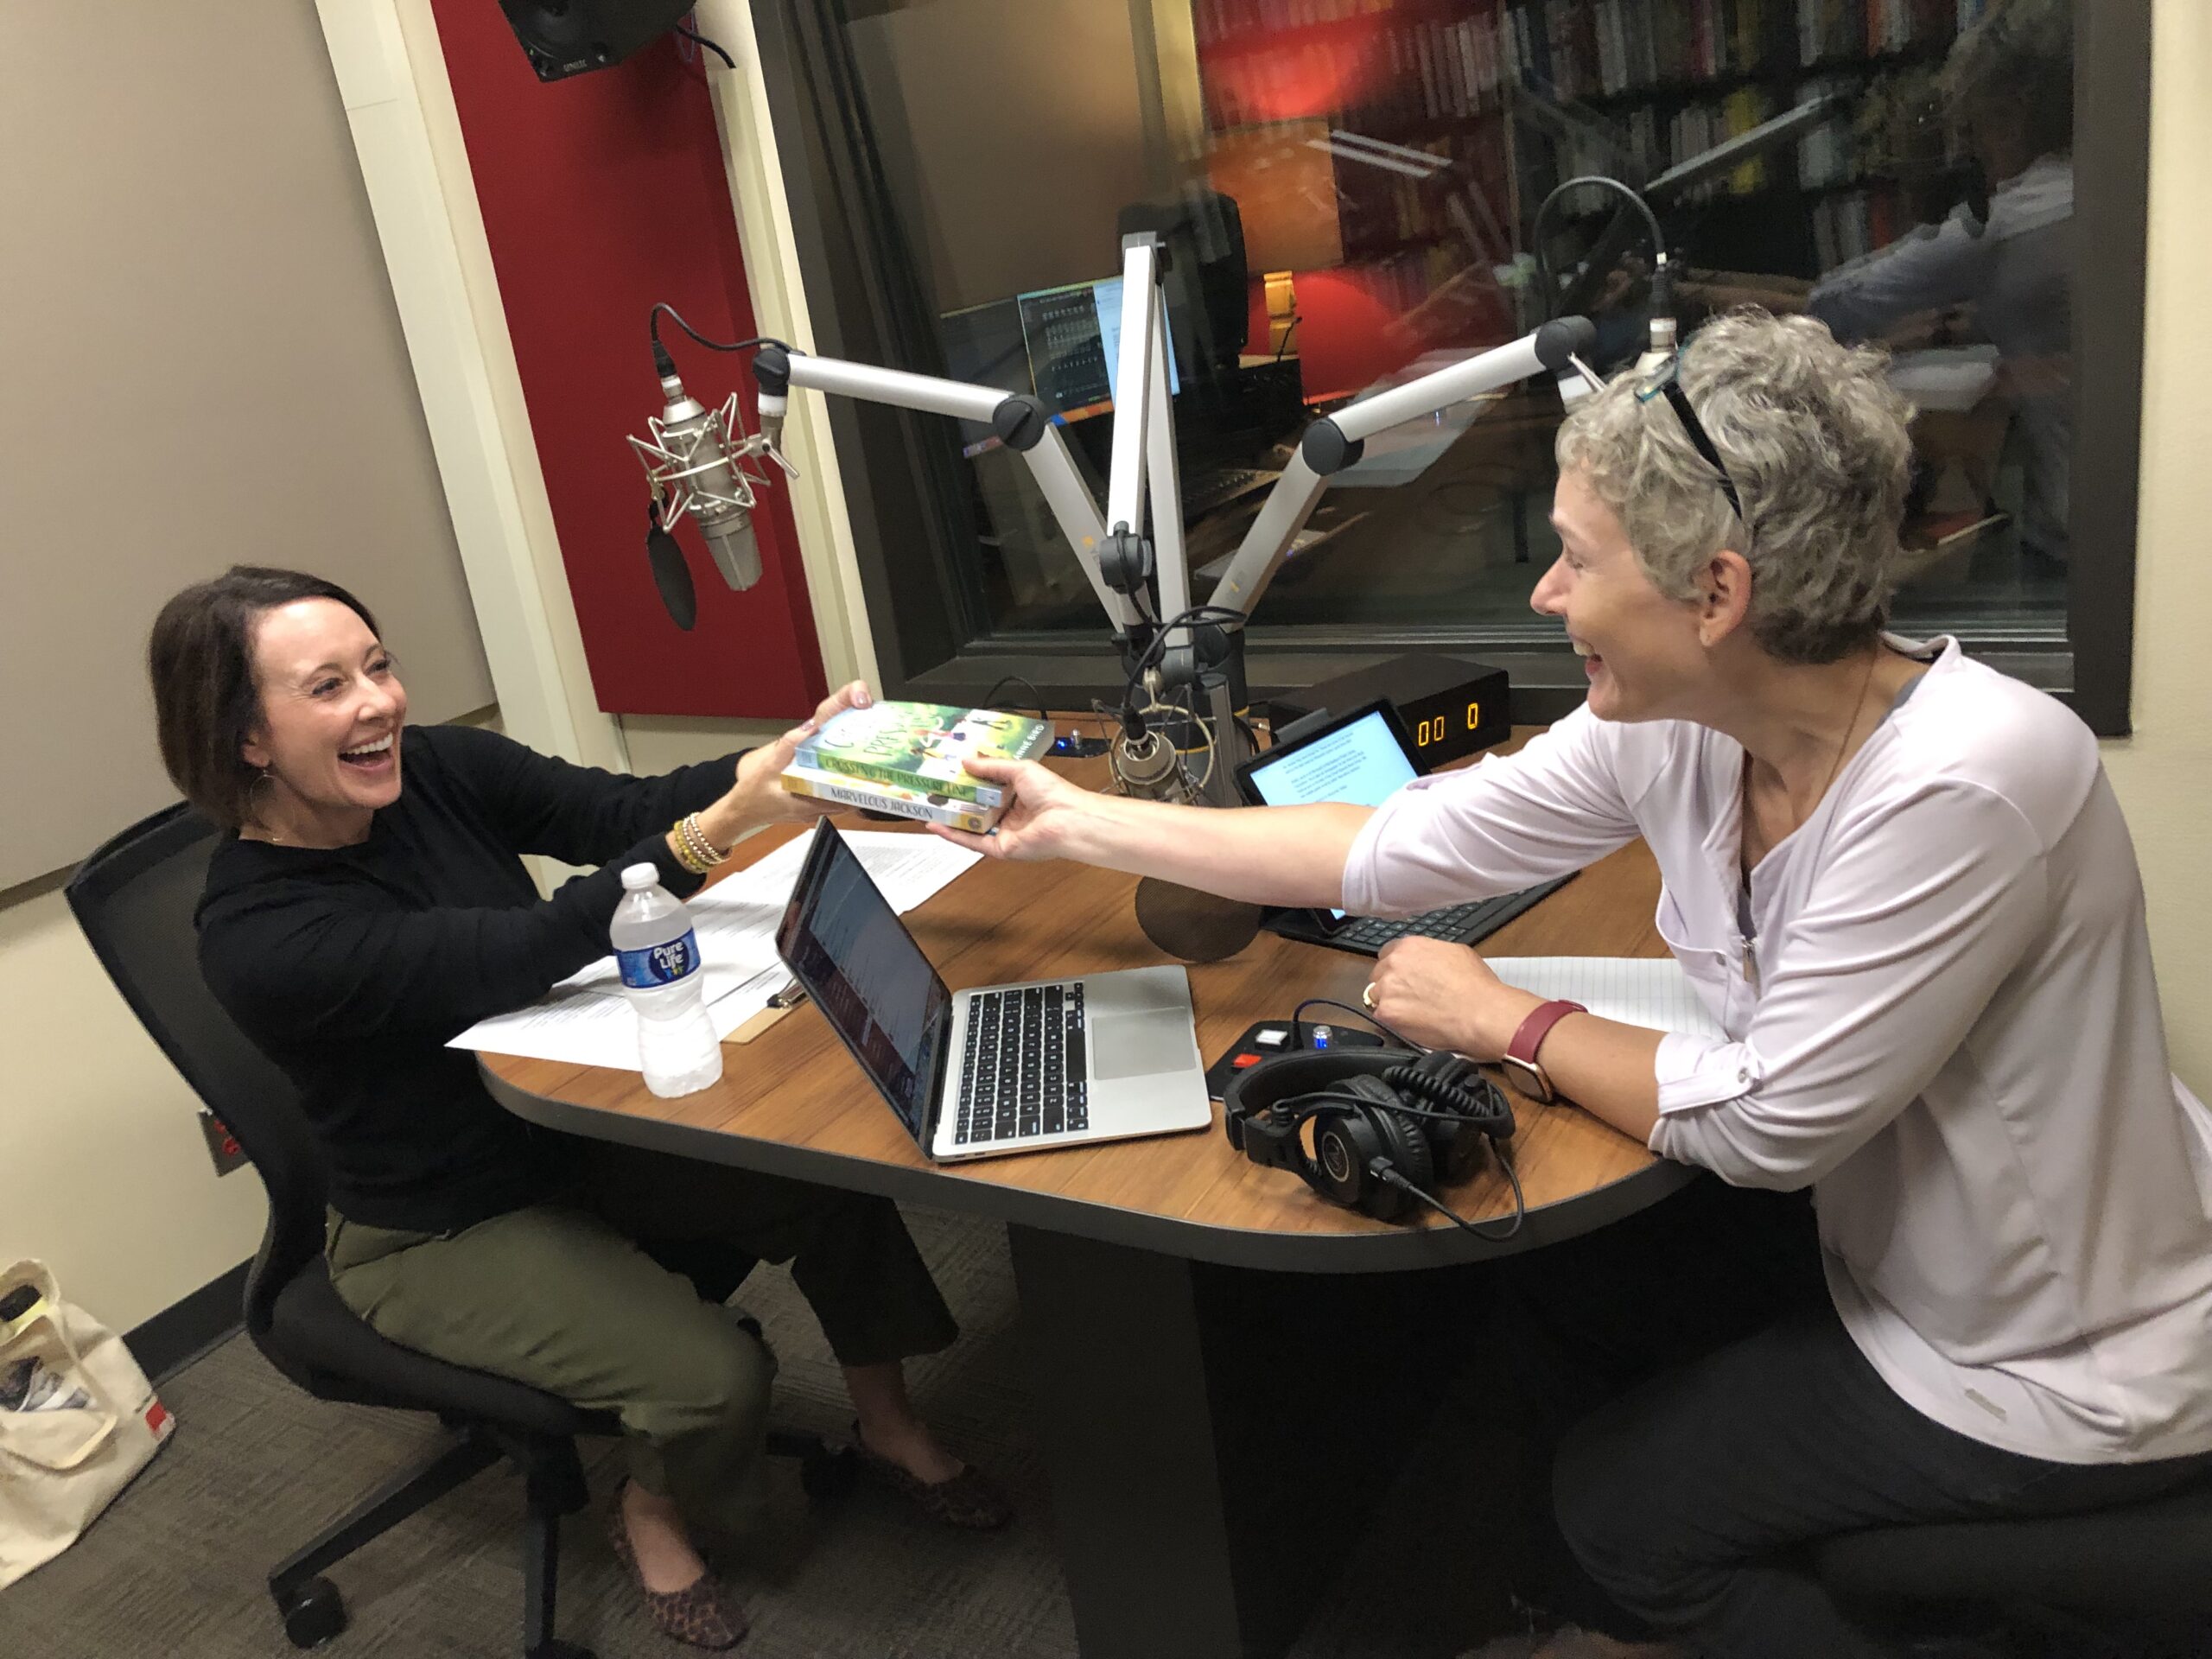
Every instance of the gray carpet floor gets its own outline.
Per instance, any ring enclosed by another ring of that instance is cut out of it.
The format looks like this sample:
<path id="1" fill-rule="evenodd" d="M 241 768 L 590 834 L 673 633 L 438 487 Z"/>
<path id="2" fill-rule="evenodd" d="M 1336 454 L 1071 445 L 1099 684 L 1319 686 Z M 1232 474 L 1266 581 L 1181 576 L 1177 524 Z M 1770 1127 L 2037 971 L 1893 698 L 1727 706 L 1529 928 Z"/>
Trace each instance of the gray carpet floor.
<path id="1" fill-rule="evenodd" d="M 317 1402 L 289 1385 L 239 1336 L 179 1370 L 161 1389 L 180 1426 L 171 1443 L 73 1548 L 0 1594 L 0 1655 L 9 1659 L 116 1659 L 119 1656 L 277 1659 L 292 1652 L 264 1589 L 269 1567 L 431 1443 L 435 1427 L 410 1416 Z M 791 1465 L 778 1464 L 773 1552 L 727 1572 L 753 1623 L 741 1654 L 757 1659 L 831 1655 L 899 1659 L 1075 1659 L 1077 1643 L 1057 1560 L 1049 1495 L 1029 1422 L 1014 1292 L 1002 1229 L 969 1218 L 910 1211 L 910 1226 L 964 1330 L 961 1343 L 910 1368 L 917 1402 L 951 1446 L 1000 1478 L 1020 1510 L 1014 1527 L 996 1535 L 963 1535 L 924 1524 L 893 1497 L 868 1487 L 830 1504 L 809 1505 Z M 1481 1521 L 1448 1495 L 1482 1489 L 1462 1408 L 1446 1406 L 1365 1542 L 1349 1555 L 1311 1563 L 1329 1586 L 1294 1659 L 1433 1659 L 1466 1648 L 1501 1623 L 1495 1588 L 1483 1581 Z M 339 1565 L 333 1572 L 353 1623 L 325 1651 L 334 1659 L 505 1659 L 519 1652 L 521 1491 L 505 1471 L 487 1471 Z M 620 1466 L 612 1443 L 585 1442 L 594 1507 L 563 1527 L 559 1633 L 611 1659 L 672 1659 L 684 1651 L 654 1632 L 601 1534 L 600 1515 Z M 738 1299 L 760 1319 L 780 1358 L 775 1421 L 842 1436 L 850 1415 L 830 1353 L 786 1273 L 760 1268 Z"/>

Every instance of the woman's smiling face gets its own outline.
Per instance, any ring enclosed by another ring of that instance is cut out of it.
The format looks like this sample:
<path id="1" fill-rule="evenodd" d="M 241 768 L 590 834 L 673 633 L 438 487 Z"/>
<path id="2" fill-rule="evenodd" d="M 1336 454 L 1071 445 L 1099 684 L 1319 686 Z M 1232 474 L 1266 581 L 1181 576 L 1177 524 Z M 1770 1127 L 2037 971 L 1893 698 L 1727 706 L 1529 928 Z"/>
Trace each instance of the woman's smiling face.
<path id="1" fill-rule="evenodd" d="M 260 702 L 261 720 L 241 752 L 247 762 L 267 773 L 270 785 L 255 803 L 257 817 L 349 824 L 398 799 L 402 786 L 400 737 L 408 702 L 391 657 L 359 615 L 337 601 L 313 597 L 276 607 L 260 615 L 253 634 L 253 667 Z"/>
<path id="2" fill-rule="evenodd" d="M 1696 601 L 1670 600 L 1655 587 L 1641 565 L 1618 516 L 1597 496 L 1581 474 L 1570 468 L 1559 476 L 1551 521 L 1561 537 L 1561 554 L 1539 582 L 1530 599 L 1535 611 L 1560 618 L 1585 666 L 1590 709 L 1600 719 L 1637 721 L 1681 716 L 1707 677 L 1709 664 L 1698 633 Z"/>

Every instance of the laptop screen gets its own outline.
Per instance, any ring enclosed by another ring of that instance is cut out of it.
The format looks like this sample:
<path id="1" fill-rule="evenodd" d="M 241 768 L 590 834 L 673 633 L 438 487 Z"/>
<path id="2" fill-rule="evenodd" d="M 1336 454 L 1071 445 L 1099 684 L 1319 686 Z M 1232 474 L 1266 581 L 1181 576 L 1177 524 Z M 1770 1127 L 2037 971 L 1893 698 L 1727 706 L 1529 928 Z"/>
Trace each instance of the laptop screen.
<path id="1" fill-rule="evenodd" d="M 1417 771 L 1382 709 L 1376 709 L 1313 738 L 1288 746 L 1278 755 L 1264 756 L 1249 766 L 1243 775 L 1263 804 L 1295 805 L 1332 801 L 1375 807 L 1417 776 Z M 1344 912 L 1331 912 L 1341 919 Z"/>
<path id="2" fill-rule="evenodd" d="M 778 949 L 785 962 L 916 1140 L 926 1146 L 931 1106 L 950 1024 L 950 994 L 895 912 L 836 830 L 826 822 L 820 824 L 779 932 Z"/>

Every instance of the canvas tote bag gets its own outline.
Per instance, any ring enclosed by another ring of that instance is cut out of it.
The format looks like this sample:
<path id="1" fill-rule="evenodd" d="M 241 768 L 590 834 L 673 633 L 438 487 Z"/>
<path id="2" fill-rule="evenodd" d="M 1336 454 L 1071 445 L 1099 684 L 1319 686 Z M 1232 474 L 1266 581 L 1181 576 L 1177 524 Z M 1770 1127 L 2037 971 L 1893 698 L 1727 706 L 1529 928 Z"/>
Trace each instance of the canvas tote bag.
<path id="1" fill-rule="evenodd" d="M 174 1430 L 174 1422 L 123 1341 L 88 1314 L 61 1299 L 51 1274 L 41 1262 L 25 1261 L 0 1272 L 0 1590 L 65 1550 L 152 1457 Z"/>

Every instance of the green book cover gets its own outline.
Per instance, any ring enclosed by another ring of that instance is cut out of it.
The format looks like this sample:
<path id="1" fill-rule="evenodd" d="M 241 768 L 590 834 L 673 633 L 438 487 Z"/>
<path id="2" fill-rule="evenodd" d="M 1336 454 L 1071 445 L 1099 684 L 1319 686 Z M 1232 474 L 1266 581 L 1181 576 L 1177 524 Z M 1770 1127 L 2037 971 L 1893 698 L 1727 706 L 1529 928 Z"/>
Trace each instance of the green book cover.
<path id="1" fill-rule="evenodd" d="M 817 734 L 798 745 L 796 764 L 917 791 L 925 795 L 995 807 L 1002 804 L 1002 790 L 969 775 L 963 762 L 971 758 L 1030 760 L 1044 753 L 1052 741 L 1053 729 L 1049 721 L 1001 711 L 886 700 L 836 714 Z"/>

